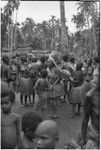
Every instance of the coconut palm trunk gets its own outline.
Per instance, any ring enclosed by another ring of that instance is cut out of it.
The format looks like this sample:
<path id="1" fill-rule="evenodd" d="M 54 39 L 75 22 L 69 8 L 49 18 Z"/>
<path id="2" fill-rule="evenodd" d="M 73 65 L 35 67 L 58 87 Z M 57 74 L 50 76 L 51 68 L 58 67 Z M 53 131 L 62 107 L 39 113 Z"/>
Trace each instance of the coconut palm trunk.
<path id="1" fill-rule="evenodd" d="M 9 49 L 10 47 L 10 20 L 8 16 L 8 47 Z M 9 16 L 9 7 L 8 9 L 8 14 Z"/>
<path id="2" fill-rule="evenodd" d="M 12 31 L 14 31 L 13 22 L 11 25 L 11 56 L 12 58 L 14 44 L 13 37 L 14 32 Z M 14 12 L 12 12 L 12 20 L 14 20 Z"/>
<path id="3" fill-rule="evenodd" d="M 16 31 L 17 21 L 18 9 L 16 9 L 16 16 L 15 21 L 15 25 L 14 30 L 15 28 L 14 33 L 14 49 L 16 49 Z"/>
<path id="4" fill-rule="evenodd" d="M 68 46 L 68 42 L 66 30 L 65 16 L 65 14 L 64 1 L 60 1 L 60 9 L 61 23 L 61 47 L 64 52 L 65 50 Z"/>
<path id="5" fill-rule="evenodd" d="M 91 33 L 92 35 L 91 30 L 89 20 L 89 16 L 87 14 L 87 20 L 88 28 L 90 32 L 89 36 L 90 40 L 90 45 L 89 43 L 90 49 L 90 58 L 92 54 L 91 43 Z"/>

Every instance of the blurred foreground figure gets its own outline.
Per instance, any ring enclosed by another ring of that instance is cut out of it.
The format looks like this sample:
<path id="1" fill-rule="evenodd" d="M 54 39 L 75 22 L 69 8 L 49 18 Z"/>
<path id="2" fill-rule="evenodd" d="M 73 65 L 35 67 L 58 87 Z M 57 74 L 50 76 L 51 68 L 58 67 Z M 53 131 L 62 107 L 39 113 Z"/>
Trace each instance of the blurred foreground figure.
<path id="1" fill-rule="evenodd" d="M 12 107 L 14 103 L 15 99 L 15 95 L 14 91 L 11 88 L 3 86 L 1 88 L 1 111 L 2 109 L 1 116 L 1 148 L 4 149 L 11 149 L 20 148 L 21 144 L 20 129 L 20 116 L 17 114 L 12 112 Z"/>
<path id="2" fill-rule="evenodd" d="M 29 113 L 25 113 L 22 117 L 22 121 L 21 124 L 23 136 L 21 140 L 21 148 L 24 149 L 32 149 L 33 148 L 34 150 L 35 146 L 35 141 L 34 143 L 35 136 L 35 132 L 37 128 L 38 124 L 42 121 L 41 115 L 40 117 L 37 113 L 33 112 L 27 112 Z"/>
<path id="3" fill-rule="evenodd" d="M 100 73 L 99 69 L 100 70 L 98 66 L 94 71 L 93 76 L 93 82 L 95 83 L 95 87 L 92 89 L 86 94 L 86 98 L 84 104 L 84 116 L 82 124 L 82 136 L 81 147 L 84 147 L 86 149 L 97 149 L 99 148 L 99 144 L 100 140 L 99 141 L 100 133 L 100 121 L 99 123 L 100 119 L 100 76 L 99 71 Z"/>
<path id="4" fill-rule="evenodd" d="M 36 138 L 37 148 L 40 149 L 55 149 L 56 143 L 58 142 L 59 138 L 59 133 L 57 125 L 54 121 L 50 120 L 46 120 L 42 122 L 38 125 L 36 132 Z"/>

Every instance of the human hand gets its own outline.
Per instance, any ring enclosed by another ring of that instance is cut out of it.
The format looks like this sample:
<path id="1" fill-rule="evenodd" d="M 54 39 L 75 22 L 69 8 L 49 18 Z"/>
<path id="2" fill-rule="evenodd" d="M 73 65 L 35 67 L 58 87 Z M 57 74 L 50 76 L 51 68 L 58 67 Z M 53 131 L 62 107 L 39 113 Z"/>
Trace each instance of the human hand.
<path id="1" fill-rule="evenodd" d="M 49 57 L 49 60 L 54 63 L 55 63 L 55 61 L 53 57 Z"/>
<path id="2" fill-rule="evenodd" d="M 73 138 L 71 138 L 67 143 L 64 148 L 67 149 L 81 149 L 81 148 Z"/>
<path id="3" fill-rule="evenodd" d="M 69 142 L 69 144 L 73 147 L 77 149 L 77 148 L 80 149 L 81 148 L 73 138 L 71 138 Z"/>
<path id="4" fill-rule="evenodd" d="M 83 149 L 83 148 L 85 144 L 85 142 L 82 138 L 80 141 L 80 145 L 82 149 Z"/>

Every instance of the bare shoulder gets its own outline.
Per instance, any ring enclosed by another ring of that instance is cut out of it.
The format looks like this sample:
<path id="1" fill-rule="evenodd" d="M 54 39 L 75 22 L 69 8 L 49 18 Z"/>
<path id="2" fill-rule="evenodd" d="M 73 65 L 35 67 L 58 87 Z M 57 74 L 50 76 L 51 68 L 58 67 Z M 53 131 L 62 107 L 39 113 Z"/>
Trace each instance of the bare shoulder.
<path id="1" fill-rule="evenodd" d="M 11 113 L 10 116 L 16 120 L 19 120 L 20 119 L 20 115 L 16 113 Z"/>
<path id="2" fill-rule="evenodd" d="M 38 80 L 37 78 L 37 83 L 43 82 L 42 81 L 42 79 L 40 77 Z"/>
<path id="3" fill-rule="evenodd" d="M 16 122 L 20 122 L 20 116 L 18 114 L 14 113 L 11 113 L 8 115 L 3 114 L 1 118 L 2 120 L 2 126 L 5 126 L 3 127 L 7 126 L 11 126 L 15 124 Z"/>
<path id="4" fill-rule="evenodd" d="M 94 93 L 95 89 L 95 87 L 91 89 L 91 90 L 87 92 L 86 96 L 88 97 L 92 97 Z"/>

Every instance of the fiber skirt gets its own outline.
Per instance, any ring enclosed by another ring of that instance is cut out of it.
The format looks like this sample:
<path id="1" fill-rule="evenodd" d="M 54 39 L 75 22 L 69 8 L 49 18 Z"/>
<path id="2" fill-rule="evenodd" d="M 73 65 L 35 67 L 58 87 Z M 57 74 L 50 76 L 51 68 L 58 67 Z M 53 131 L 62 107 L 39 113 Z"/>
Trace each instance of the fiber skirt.
<path id="1" fill-rule="evenodd" d="M 30 78 L 22 78 L 20 79 L 19 88 L 19 92 L 24 95 L 32 95 L 33 93 L 33 89 L 34 85 Z"/>
<path id="2" fill-rule="evenodd" d="M 78 86 L 80 87 L 72 87 L 70 93 L 69 97 L 70 101 L 70 104 L 77 104 L 82 102 L 83 97 L 81 96 L 83 96 L 82 93 L 82 86 Z"/>
<path id="3" fill-rule="evenodd" d="M 49 95 L 50 98 L 55 98 L 60 97 L 64 95 L 64 88 L 62 84 L 61 83 L 57 83 L 59 84 L 56 84 L 50 92 Z"/>

